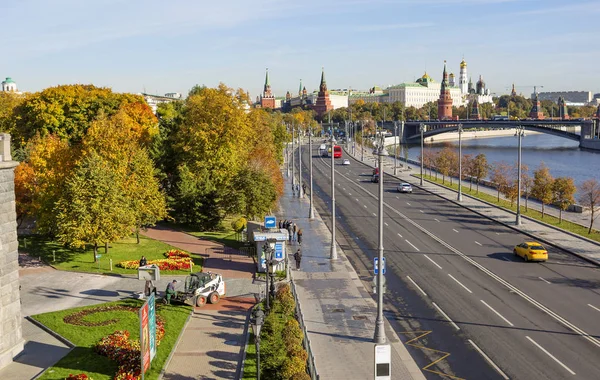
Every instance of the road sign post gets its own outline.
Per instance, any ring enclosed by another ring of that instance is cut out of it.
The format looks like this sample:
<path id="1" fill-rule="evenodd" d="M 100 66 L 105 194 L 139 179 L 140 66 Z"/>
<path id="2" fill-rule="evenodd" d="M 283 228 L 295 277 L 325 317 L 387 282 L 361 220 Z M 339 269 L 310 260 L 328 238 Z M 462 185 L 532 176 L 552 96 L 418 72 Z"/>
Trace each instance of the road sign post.
<path id="1" fill-rule="evenodd" d="M 274 216 L 266 216 L 265 219 L 264 224 L 265 228 L 270 229 L 277 227 L 276 226 L 276 217 Z"/>
<path id="2" fill-rule="evenodd" d="M 379 267 L 378 263 L 379 261 L 377 257 L 375 257 L 374 260 L 374 274 L 377 275 L 379 271 Z M 382 272 L 385 276 L 386 272 L 386 268 L 385 257 L 383 257 L 382 260 L 382 268 L 383 272 Z"/>

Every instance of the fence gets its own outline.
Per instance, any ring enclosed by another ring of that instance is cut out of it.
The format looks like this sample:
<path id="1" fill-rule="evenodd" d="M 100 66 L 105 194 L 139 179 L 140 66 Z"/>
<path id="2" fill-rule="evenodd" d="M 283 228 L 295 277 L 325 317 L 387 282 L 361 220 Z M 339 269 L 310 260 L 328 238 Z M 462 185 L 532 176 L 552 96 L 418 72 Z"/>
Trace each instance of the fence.
<path id="1" fill-rule="evenodd" d="M 307 365 L 308 372 L 312 380 L 319 380 L 319 375 L 318 375 L 314 361 L 314 357 L 311 348 L 309 336 L 308 336 L 299 300 L 296 291 L 294 281 L 290 280 L 291 289 L 293 294 L 296 306 L 296 311 L 297 319 L 303 332 L 304 336 L 303 344 L 304 348 L 308 354 Z"/>

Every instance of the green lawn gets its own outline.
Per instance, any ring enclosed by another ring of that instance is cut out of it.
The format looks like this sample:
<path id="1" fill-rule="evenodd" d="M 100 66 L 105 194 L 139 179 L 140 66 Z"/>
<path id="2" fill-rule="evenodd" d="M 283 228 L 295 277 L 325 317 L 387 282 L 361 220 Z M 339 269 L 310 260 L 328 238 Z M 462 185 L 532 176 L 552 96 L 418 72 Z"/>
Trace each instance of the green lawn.
<path id="1" fill-rule="evenodd" d="M 64 317 L 82 310 L 97 308 L 99 305 L 90 306 L 31 316 L 77 346 L 71 352 L 43 374 L 39 379 L 46 380 L 62 380 L 70 374 L 84 373 L 96 380 L 112 379 L 117 370 L 117 364 L 103 356 L 96 354 L 93 350 L 94 345 L 103 337 L 112 333 L 117 330 L 126 330 L 130 332 L 130 339 L 139 339 L 139 321 L 137 312 L 121 311 L 101 312 L 85 316 L 83 321 L 92 322 L 97 322 L 109 320 L 115 320 L 115 322 L 106 326 L 91 327 L 68 324 L 63 321 Z M 157 303 L 157 312 L 165 321 L 165 335 L 157 349 L 157 353 L 151 364 L 151 368 L 144 378 L 149 379 L 157 379 L 191 311 L 190 306 L 180 305 L 164 305 Z M 121 305 L 139 308 L 143 304 L 141 300 L 126 300 L 102 304 L 101 305 Z"/>
<path id="2" fill-rule="evenodd" d="M 165 259 L 163 254 L 174 247 L 159 241 L 140 236 L 140 244 L 137 244 L 135 237 L 128 238 L 109 244 L 109 253 L 105 254 L 104 247 L 100 247 L 98 251 L 101 256 L 96 264 L 93 259 L 93 247 L 88 246 L 85 250 L 81 249 L 70 249 L 57 242 L 34 235 L 19 239 L 19 251 L 24 252 L 33 257 L 38 258 L 60 270 L 94 273 L 111 274 L 128 274 L 137 275 L 137 269 L 126 269 L 117 267 L 116 264 L 122 261 L 139 260 L 143 254 L 148 260 Z M 202 271 L 202 257 L 192 255 L 194 263 L 193 272 Z M 172 275 L 186 275 L 190 270 L 180 270 L 178 271 L 161 271 L 161 274 Z M 112 259 L 112 272 L 110 266 L 110 259 Z"/>
<path id="3" fill-rule="evenodd" d="M 563 219 L 559 224 L 559 218 L 546 214 L 542 217 L 541 212 L 530 208 L 527 211 L 524 204 L 526 202 L 522 199 L 521 210 L 521 215 L 529 217 L 560 228 L 587 238 L 596 241 L 600 242 L 600 233 L 594 229 L 591 234 L 588 234 L 588 228 L 572 222 Z M 510 202 L 501 198 L 499 202 L 497 196 L 482 192 L 477 193 L 475 183 L 471 192 L 468 186 L 462 186 L 462 192 L 469 195 L 487 202 L 515 212 L 517 212 L 516 201 L 512 206 Z M 450 183 L 447 179 L 443 185 L 441 177 L 439 174 L 437 181 L 435 176 L 424 175 L 424 179 L 429 181 L 458 191 L 458 183 L 454 180 L 451 186 Z M 419 175 L 415 175 L 415 177 L 419 177 Z"/>
<path id="4" fill-rule="evenodd" d="M 238 218 L 231 217 L 229 218 L 225 218 L 218 230 L 212 231 L 198 231 L 198 228 L 186 225 L 171 225 L 171 227 L 179 229 L 193 236 L 220 243 L 228 247 L 238 249 L 244 246 L 244 243 L 240 241 L 240 234 L 236 233 L 230 226 L 231 222 Z"/>
<path id="5" fill-rule="evenodd" d="M 244 370 L 242 378 L 243 379 L 253 380 L 256 379 L 257 371 L 257 364 L 256 359 L 257 359 L 255 342 L 254 338 L 254 334 L 250 333 L 248 343 L 246 346 L 246 357 L 244 363 Z"/>

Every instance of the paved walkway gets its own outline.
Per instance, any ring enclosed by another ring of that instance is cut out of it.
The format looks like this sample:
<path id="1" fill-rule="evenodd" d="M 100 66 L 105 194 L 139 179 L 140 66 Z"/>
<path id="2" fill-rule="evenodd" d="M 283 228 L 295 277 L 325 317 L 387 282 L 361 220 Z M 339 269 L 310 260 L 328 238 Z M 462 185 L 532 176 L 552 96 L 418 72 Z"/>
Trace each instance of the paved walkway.
<path id="1" fill-rule="evenodd" d="M 316 211 L 314 220 L 308 220 L 309 197 L 299 199 L 291 194 L 290 178 L 284 176 L 286 183 L 284 187 L 286 192 L 280 201 L 281 211 L 278 217 L 282 219 L 292 219 L 303 231 L 301 271 L 292 270 L 291 274 L 298 296 L 304 322 L 315 359 L 316 370 L 321 380 L 355 380 L 372 379 L 374 372 L 374 344 L 372 340 L 375 326 L 376 312 L 376 304 L 362 284 L 360 279 L 338 244 L 338 261 L 329 260 L 331 237 L 331 233 Z M 386 320 L 386 335 L 392 348 L 392 379 L 426 379 L 399 338 Z M 292 255 L 299 246 L 293 245 L 289 251 Z M 293 257 L 289 257 L 290 263 L 294 262 Z"/>
<path id="2" fill-rule="evenodd" d="M 463 191 L 463 202 L 457 202 L 458 192 L 424 180 L 423 189 L 427 190 L 448 200 L 461 205 L 484 216 L 530 235 L 543 243 L 550 244 L 592 262 L 600 264 L 600 244 L 577 235 L 572 234 L 562 229 L 522 216 L 522 226 L 515 226 L 516 213 L 498 207 L 470 196 Z M 419 179 L 412 175 L 420 174 L 420 167 L 408 164 L 411 170 L 400 171 L 398 168 L 396 177 L 399 181 L 411 183 L 414 187 L 419 187 Z M 586 215 L 570 212 L 563 212 L 563 218 L 578 223 L 586 224 Z M 393 177 L 393 158 L 388 157 L 388 161 L 384 165 L 385 173 Z M 368 166 L 373 167 L 375 162 L 374 156 L 365 150 L 364 163 Z M 558 216 L 556 208 L 546 206 L 545 209 L 548 214 Z M 529 207 L 540 210 L 541 204 L 529 200 Z M 481 186 L 479 190 L 495 195 L 495 190 Z M 355 158 L 360 160 L 360 149 L 357 148 Z M 463 186 L 468 186 L 468 182 L 463 182 Z"/>

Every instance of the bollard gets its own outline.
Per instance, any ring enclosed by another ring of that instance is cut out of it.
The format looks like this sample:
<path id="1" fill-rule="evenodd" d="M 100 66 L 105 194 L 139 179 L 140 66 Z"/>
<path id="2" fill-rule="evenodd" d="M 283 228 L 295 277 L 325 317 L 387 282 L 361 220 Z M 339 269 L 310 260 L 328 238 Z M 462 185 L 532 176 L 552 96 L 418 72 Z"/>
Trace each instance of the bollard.
<path id="1" fill-rule="evenodd" d="M 112 273 L 112 259 L 113 258 L 109 259 L 110 266 L 110 270 Z"/>
<path id="2" fill-rule="evenodd" d="M 194 272 L 193 271 L 193 262 L 191 258 L 190 259 L 190 273 Z"/>
<path id="3" fill-rule="evenodd" d="M 52 251 L 53 255 L 53 262 L 55 262 L 55 250 Z"/>

